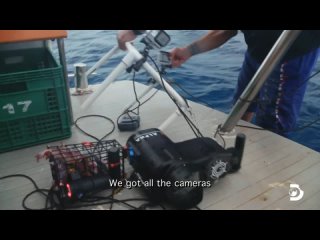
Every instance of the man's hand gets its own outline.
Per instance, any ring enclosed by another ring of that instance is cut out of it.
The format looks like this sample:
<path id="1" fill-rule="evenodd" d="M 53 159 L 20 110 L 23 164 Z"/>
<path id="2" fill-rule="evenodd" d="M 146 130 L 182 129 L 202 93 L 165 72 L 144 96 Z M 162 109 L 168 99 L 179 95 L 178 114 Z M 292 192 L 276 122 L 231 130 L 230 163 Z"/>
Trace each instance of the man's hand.
<path id="1" fill-rule="evenodd" d="M 171 61 L 172 66 L 174 67 L 178 67 L 180 66 L 189 59 L 192 55 L 189 49 L 185 47 L 186 48 L 177 48 L 173 49 L 170 53 Z"/>
<path id="2" fill-rule="evenodd" d="M 117 39 L 119 48 L 123 50 L 127 50 L 125 44 L 127 42 L 129 42 L 135 39 L 136 37 L 136 36 L 133 32 L 132 30 L 120 30 L 117 35 Z"/>

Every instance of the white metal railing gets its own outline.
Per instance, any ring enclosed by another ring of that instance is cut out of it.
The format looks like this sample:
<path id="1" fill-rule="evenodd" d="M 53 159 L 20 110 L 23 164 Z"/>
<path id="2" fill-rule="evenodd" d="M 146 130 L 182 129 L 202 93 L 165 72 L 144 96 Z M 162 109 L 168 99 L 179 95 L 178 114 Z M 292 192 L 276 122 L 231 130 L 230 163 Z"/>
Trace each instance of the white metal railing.
<path id="1" fill-rule="evenodd" d="M 83 102 L 81 106 L 81 110 L 86 110 L 105 90 L 114 81 L 131 66 L 143 58 L 142 54 L 129 42 L 125 44 L 128 50 L 128 51 L 124 58 L 121 61 L 105 79 L 99 87 Z M 181 109 L 183 111 L 191 113 L 191 110 L 185 101 L 167 82 L 146 60 L 142 65 L 142 66 L 151 76 L 156 82 L 153 83 L 138 96 L 138 100 L 143 97 L 156 86 L 159 85 L 163 87 L 166 91 L 176 102 Z M 98 69 L 99 67 L 110 59 L 119 50 L 118 46 L 115 46 L 107 53 L 93 66 L 83 75 L 82 73 L 83 81 L 87 81 L 88 76 Z M 160 130 L 162 130 L 175 120 L 175 119 L 182 114 L 177 110 L 168 117 L 159 127 Z M 124 112 L 134 105 L 137 101 L 135 100 L 127 106 Z"/>

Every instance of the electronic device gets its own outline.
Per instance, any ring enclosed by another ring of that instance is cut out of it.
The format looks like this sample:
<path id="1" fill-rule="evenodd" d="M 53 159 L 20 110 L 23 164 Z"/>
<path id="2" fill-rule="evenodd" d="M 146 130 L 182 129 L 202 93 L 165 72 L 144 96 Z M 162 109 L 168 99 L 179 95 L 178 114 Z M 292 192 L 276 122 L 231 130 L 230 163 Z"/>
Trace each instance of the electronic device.
<path id="1" fill-rule="evenodd" d="M 48 147 L 47 154 L 49 161 L 54 182 L 54 188 L 62 204 L 65 205 L 73 203 L 91 193 L 111 188 L 110 187 L 110 179 L 124 180 L 125 175 L 124 160 L 127 156 L 126 151 L 116 140 L 106 140 L 108 141 L 90 142 L 58 146 L 52 146 Z"/>
<path id="2" fill-rule="evenodd" d="M 141 69 L 142 65 L 146 62 L 149 55 L 150 48 L 151 49 L 159 49 L 166 46 L 170 41 L 171 39 L 170 37 L 165 31 L 161 30 L 147 30 L 145 35 L 144 36 L 140 41 L 146 45 L 143 51 L 140 52 L 143 57 L 127 68 L 126 70 L 129 74 L 133 69 L 137 72 Z M 168 62 L 167 60 L 167 64 L 168 66 Z M 165 58 L 165 56 L 162 57 Z M 169 61 L 170 63 L 170 58 Z"/>
<path id="3" fill-rule="evenodd" d="M 138 115 L 129 115 L 129 113 L 122 115 L 119 119 L 117 123 L 119 131 L 133 131 L 139 128 L 140 126 L 140 116 Z"/>
<path id="4" fill-rule="evenodd" d="M 165 51 L 159 51 L 158 58 L 159 65 L 163 68 L 171 68 L 172 66 L 170 57 L 170 53 Z"/>
<path id="5" fill-rule="evenodd" d="M 146 33 L 146 35 L 142 38 L 141 42 L 145 44 L 148 48 L 153 49 L 159 49 L 164 47 L 169 43 L 171 39 L 169 35 L 163 30 L 147 30 Z"/>
<path id="6" fill-rule="evenodd" d="M 214 139 L 202 137 L 176 143 L 172 142 L 167 136 L 158 129 L 153 128 L 138 132 L 130 137 L 127 142 L 128 154 L 129 161 L 135 171 L 135 177 L 141 181 L 152 181 L 156 183 L 163 181 L 169 184 L 166 188 L 155 184 L 144 188 L 151 201 L 156 203 L 163 202 L 169 203 L 176 208 L 183 209 L 194 207 L 202 200 L 203 192 L 203 187 L 209 187 L 213 184 L 220 178 L 231 172 L 234 172 L 240 169 L 245 141 L 245 134 L 238 134 L 234 148 L 223 149 Z"/>

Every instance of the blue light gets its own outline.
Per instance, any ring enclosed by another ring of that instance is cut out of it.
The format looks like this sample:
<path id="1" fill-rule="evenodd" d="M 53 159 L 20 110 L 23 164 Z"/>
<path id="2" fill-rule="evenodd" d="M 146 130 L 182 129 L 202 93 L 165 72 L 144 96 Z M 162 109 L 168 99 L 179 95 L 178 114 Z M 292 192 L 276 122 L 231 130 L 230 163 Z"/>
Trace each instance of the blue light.
<path id="1" fill-rule="evenodd" d="M 135 155 L 134 152 L 135 151 L 131 148 L 129 148 L 129 156 L 132 157 Z"/>

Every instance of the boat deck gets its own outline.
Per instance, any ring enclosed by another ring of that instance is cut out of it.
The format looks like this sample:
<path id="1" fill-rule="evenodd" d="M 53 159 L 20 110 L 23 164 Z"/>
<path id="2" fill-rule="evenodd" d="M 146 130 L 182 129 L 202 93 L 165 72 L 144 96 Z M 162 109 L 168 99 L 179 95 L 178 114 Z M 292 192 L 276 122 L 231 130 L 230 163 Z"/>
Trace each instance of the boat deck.
<path id="1" fill-rule="evenodd" d="M 238 127 L 236 131 L 246 134 L 247 140 L 241 169 L 235 173 L 227 175 L 211 188 L 206 188 L 202 202 L 197 206 L 203 209 L 320 209 L 320 183 L 319 179 L 320 167 L 320 153 L 312 150 L 297 143 L 270 132 Z M 26 174 L 34 179 L 40 188 L 50 188 L 52 181 L 50 167 L 48 161 L 43 160 L 38 163 L 35 158 L 36 154 L 44 150 L 48 144 L 42 144 L 37 146 L 0 154 L 0 177 L 12 174 Z M 79 104 L 88 96 L 72 96 L 73 109 L 75 118 L 88 114 L 100 114 L 115 119 L 134 98 L 134 94 L 132 90 L 132 82 L 126 81 L 121 81 L 112 84 L 86 112 L 80 112 Z M 141 122 L 141 129 L 157 127 L 175 110 L 175 106 L 163 91 L 159 91 L 151 101 L 142 106 L 140 110 Z M 9 178 L 0 181 L 0 209 L 22 209 L 22 199 L 30 192 L 34 190 L 33 185 L 25 178 Z M 226 118 L 225 114 L 199 104 L 191 102 L 192 109 L 195 114 L 195 121 L 204 135 L 212 137 L 217 125 L 221 123 Z M 181 116 L 164 131 L 173 141 L 180 141 L 194 138 L 194 134 Z M 100 138 L 111 129 L 111 125 L 103 119 L 93 118 L 81 119 L 80 125 L 90 133 Z M 72 126 L 72 138 L 63 140 L 63 144 L 70 144 L 93 140 L 83 134 L 76 128 Z M 303 199 L 297 201 L 290 201 L 288 192 L 291 183 L 299 184 L 304 193 Z M 135 197 L 145 197 L 142 191 L 138 189 L 124 189 L 115 196 L 116 199 L 123 199 Z M 35 194 L 26 203 L 31 208 L 43 208 L 46 200 L 41 195 Z M 107 139 L 115 139 L 124 144 L 132 133 L 116 131 Z M 110 205 L 99 205 L 83 209 L 108 209 Z M 112 209 L 131 209 L 122 204 L 114 204 Z M 226 138 L 227 145 L 233 146 L 234 138 Z M 137 89 L 140 93 L 146 86 L 137 83 Z M 61 141 L 49 143 L 49 145 L 60 145 Z M 142 202 L 134 202 L 133 205 L 140 206 Z M 241 124 L 249 124 L 241 121 Z M 93 88 L 100 86 L 96 84 Z"/>

